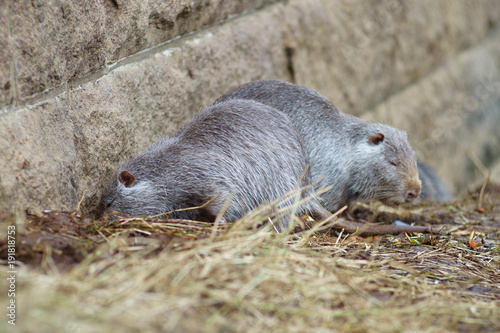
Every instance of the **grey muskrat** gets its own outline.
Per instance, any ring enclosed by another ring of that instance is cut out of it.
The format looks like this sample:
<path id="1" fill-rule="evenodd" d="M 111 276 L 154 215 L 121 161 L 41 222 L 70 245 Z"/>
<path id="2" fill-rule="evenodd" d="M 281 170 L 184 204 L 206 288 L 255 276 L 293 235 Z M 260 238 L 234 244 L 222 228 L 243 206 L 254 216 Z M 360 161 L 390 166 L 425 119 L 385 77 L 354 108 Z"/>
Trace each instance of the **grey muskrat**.
<path id="1" fill-rule="evenodd" d="M 214 221 L 227 199 L 232 196 L 232 200 L 224 214 L 226 220 L 234 220 L 265 202 L 277 199 L 298 187 L 302 187 L 310 184 L 310 172 L 303 173 L 309 163 L 302 140 L 287 116 L 271 107 L 253 101 L 243 100 L 233 100 L 209 106 L 177 132 L 174 136 L 162 138 L 137 156 L 120 166 L 103 193 L 99 211 L 118 211 L 132 216 L 139 215 L 154 215 L 210 203 L 199 209 L 173 212 L 169 217 L 205 221 Z M 314 201 L 301 205 L 298 213 L 313 212 Z M 302 192 L 303 196 L 313 195 L 313 190 L 310 186 Z"/>
<path id="2" fill-rule="evenodd" d="M 254 101 L 236 99 L 215 104 L 205 109 L 171 137 L 162 138 L 143 152 L 121 165 L 113 176 L 104 190 L 96 215 L 101 215 L 105 212 L 118 211 L 131 216 L 164 214 L 173 211 L 169 217 L 205 221 L 214 221 L 228 199 L 233 198 L 222 216 L 229 221 L 235 220 L 266 201 L 272 201 L 299 187 L 303 190 L 300 197 L 314 196 L 308 164 L 308 157 L 302 140 L 290 119 L 283 113 L 273 108 Z M 365 235 L 390 233 L 431 231 L 426 227 L 421 226 L 365 225 L 339 219 L 335 227 L 352 233 L 361 228 Z M 297 214 L 309 213 L 316 218 L 325 219 L 331 216 L 314 198 L 298 206 Z M 175 210 L 203 206 L 197 209 L 180 211 Z M 290 200 L 285 200 L 282 205 L 290 204 Z M 287 227 L 285 218 L 283 224 Z"/>
<path id="3" fill-rule="evenodd" d="M 219 102 L 233 98 L 254 100 L 268 105 L 286 113 L 291 119 L 304 140 L 310 159 L 312 180 L 322 186 L 331 186 L 331 189 L 322 195 L 322 205 L 333 212 L 355 200 L 377 200 L 392 206 L 412 201 L 420 195 L 421 190 L 416 157 L 409 143 L 405 132 L 384 124 L 367 122 L 359 118 L 342 113 L 325 97 L 313 90 L 293 84 L 275 80 L 264 80 L 244 84 L 228 92 L 216 101 Z"/>

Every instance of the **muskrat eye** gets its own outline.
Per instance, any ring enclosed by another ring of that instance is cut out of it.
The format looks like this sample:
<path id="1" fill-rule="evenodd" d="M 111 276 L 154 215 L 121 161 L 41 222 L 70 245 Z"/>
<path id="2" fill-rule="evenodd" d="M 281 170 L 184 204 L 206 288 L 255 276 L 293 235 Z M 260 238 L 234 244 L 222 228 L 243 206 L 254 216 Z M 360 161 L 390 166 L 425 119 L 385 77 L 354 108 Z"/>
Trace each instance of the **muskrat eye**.
<path id="1" fill-rule="evenodd" d="M 393 161 L 389 161 L 390 164 L 394 166 L 397 166 L 397 162 Z"/>

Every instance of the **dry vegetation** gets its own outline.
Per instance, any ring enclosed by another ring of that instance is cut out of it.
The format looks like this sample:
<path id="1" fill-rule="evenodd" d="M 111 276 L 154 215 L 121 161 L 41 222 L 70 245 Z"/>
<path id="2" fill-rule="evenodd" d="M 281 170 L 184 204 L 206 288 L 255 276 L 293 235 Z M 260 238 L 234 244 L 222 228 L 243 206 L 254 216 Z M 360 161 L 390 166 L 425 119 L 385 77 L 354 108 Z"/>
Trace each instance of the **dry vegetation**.
<path id="1" fill-rule="evenodd" d="M 26 332 L 327 332 L 335 331 L 372 332 L 496 332 L 500 331 L 500 187 L 491 185 L 480 196 L 478 191 L 448 206 L 425 206 L 394 210 L 372 205 L 360 205 L 350 210 L 353 217 L 389 223 L 397 219 L 417 223 L 429 223 L 444 230 L 444 235 L 402 235 L 365 238 L 334 233 L 320 233 L 307 230 L 277 234 L 270 225 L 260 226 L 266 206 L 234 224 L 217 225 L 186 221 L 167 221 L 148 219 L 130 219 L 93 221 L 73 213 L 49 212 L 39 215 L 29 215 L 24 224 L 20 218 L 17 227 L 22 234 L 18 239 L 17 256 L 19 260 L 17 287 L 18 316 L 15 331 Z M 2 234 L 7 224 L 15 222 L 13 217 L 4 217 Z M 8 303 L 4 290 L 0 296 L 2 306 Z M 1 240 L 1 254 L 5 257 L 5 241 Z M 0 327 L 11 329 L 3 318 Z"/>

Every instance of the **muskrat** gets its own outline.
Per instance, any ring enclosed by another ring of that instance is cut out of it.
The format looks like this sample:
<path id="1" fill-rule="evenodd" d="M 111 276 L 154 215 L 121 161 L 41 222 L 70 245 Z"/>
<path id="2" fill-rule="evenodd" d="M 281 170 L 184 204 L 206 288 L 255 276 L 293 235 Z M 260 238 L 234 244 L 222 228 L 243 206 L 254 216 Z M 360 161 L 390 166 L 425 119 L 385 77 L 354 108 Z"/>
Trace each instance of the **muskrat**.
<path id="1" fill-rule="evenodd" d="M 144 151 L 118 167 L 105 189 L 97 211 L 98 216 L 105 212 L 117 211 L 130 216 L 168 214 L 172 218 L 206 221 L 214 221 L 228 201 L 222 217 L 227 221 L 235 220 L 263 203 L 283 197 L 278 206 L 290 205 L 294 201 L 285 195 L 292 191 L 301 191 L 300 198 L 311 197 L 297 207 L 296 214 L 309 213 L 315 218 L 326 219 L 332 215 L 323 208 L 315 198 L 308 166 L 309 160 L 303 141 L 289 117 L 276 109 L 254 101 L 234 99 L 216 103 L 205 109 L 172 136 L 162 138 Z M 340 219 L 336 223 L 335 228 L 352 232 L 361 229 L 365 235 L 390 233 L 431 231 L 428 227 L 364 225 Z M 283 226 L 287 227 L 288 219 L 282 219 Z M 182 210 L 190 207 L 199 207 L 198 209 Z"/>
<path id="2" fill-rule="evenodd" d="M 342 113 L 332 102 L 314 90 L 277 80 L 264 80 L 244 84 L 228 92 L 218 99 L 216 103 L 232 99 L 245 99 L 257 101 L 282 111 L 290 117 L 303 138 L 310 159 L 312 180 L 320 186 L 331 186 L 330 190 L 322 194 L 322 205 L 332 212 L 356 200 L 378 200 L 390 206 L 410 202 L 419 197 L 421 190 L 421 182 L 419 178 L 416 156 L 409 143 L 405 132 L 384 124 L 367 122 L 354 116 Z"/>

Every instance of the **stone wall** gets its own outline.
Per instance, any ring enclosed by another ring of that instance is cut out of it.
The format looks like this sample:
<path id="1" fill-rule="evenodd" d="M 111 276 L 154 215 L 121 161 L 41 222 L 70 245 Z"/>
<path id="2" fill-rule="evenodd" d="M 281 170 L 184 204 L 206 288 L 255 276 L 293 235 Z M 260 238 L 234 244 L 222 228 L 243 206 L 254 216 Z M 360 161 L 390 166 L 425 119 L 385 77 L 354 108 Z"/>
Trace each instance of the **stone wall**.
<path id="1" fill-rule="evenodd" d="M 390 123 L 407 130 L 420 157 L 434 166 L 455 190 L 464 189 L 500 160 L 500 140 L 497 131 L 500 124 L 500 33 L 500 4 L 497 0 L 467 1 L 378 1 L 292 0 L 288 1 L 244 0 L 165 1 L 99 0 L 81 2 L 58 0 L 28 2 L 8 0 L 0 5 L 0 187 L 0 211 L 9 213 L 26 209 L 74 209 L 82 197 L 84 212 L 92 211 L 107 176 L 116 165 L 161 137 L 172 133 L 201 109 L 229 88 L 251 80 L 277 78 L 319 90 L 345 112 Z"/>

